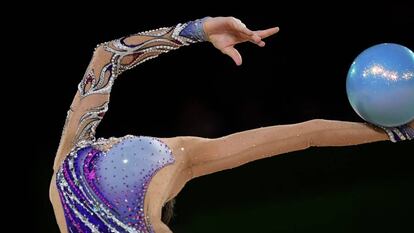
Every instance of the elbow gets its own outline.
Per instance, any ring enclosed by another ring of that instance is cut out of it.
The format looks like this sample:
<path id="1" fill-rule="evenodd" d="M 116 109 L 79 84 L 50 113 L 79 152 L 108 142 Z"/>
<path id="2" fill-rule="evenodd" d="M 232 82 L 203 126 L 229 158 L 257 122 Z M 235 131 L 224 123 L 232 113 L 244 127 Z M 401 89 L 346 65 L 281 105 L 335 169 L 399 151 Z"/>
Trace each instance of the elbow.
<path id="1" fill-rule="evenodd" d="M 98 59 L 98 60 L 103 57 L 104 57 L 106 53 L 108 53 L 105 47 L 104 43 L 100 43 L 102 44 L 98 44 L 95 48 L 93 54 L 93 59 Z"/>
<path id="2" fill-rule="evenodd" d="M 102 67 L 102 65 L 106 64 L 110 62 L 111 62 L 112 57 L 113 53 L 109 51 L 108 50 L 105 44 L 100 44 L 96 46 L 93 52 L 92 58 L 90 64 L 91 68 L 98 67 Z"/>

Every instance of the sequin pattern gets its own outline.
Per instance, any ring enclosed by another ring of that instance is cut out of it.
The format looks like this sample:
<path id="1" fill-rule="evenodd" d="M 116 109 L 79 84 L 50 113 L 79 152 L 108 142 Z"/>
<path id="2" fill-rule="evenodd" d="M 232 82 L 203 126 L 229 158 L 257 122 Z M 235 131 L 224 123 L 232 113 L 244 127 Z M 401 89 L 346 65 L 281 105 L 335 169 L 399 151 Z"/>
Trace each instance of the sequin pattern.
<path id="1" fill-rule="evenodd" d="M 201 29 L 201 21 L 197 20 L 171 27 L 166 27 L 142 32 L 108 42 L 103 43 L 98 45 L 97 48 L 101 47 L 106 51 L 111 53 L 111 59 L 101 70 L 94 70 L 93 66 L 88 67 L 82 80 L 78 85 L 78 92 L 81 98 L 94 98 L 94 95 L 108 95 L 108 100 L 97 112 L 96 108 L 83 114 L 81 118 L 74 142 L 85 140 L 95 140 L 94 136 L 96 128 L 99 124 L 103 116 L 108 109 L 109 99 L 109 95 L 116 79 L 121 73 L 158 56 L 163 53 L 178 49 L 183 46 L 204 41 L 206 38 L 199 36 L 202 34 Z M 146 41 L 135 44 L 130 44 L 125 42 L 127 39 L 141 36 L 150 37 Z M 95 75 L 96 71 L 99 75 Z M 90 114 L 94 112 L 98 114 Z"/>
<path id="2" fill-rule="evenodd" d="M 98 149 L 109 140 L 101 140 L 96 143 L 83 143 L 73 150 L 65 160 L 57 174 L 57 183 L 65 214 L 69 232 L 154 232 L 148 219 L 144 214 L 144 200 L 147 189 L 152 177 L 163 167 L 175 161 L 171 151 L 166 144 L 156 138 L 147 136 L 133 136 L 129 135 L 120 139 L 106 151 Z"/>

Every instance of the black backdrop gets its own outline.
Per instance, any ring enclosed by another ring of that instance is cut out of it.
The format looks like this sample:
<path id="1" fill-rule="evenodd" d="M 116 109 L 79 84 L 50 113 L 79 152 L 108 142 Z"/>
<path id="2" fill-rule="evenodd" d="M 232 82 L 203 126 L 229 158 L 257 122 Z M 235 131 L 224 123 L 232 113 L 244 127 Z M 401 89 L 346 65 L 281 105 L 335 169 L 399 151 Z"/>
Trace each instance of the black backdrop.
<path id="1" fill-rule="evenodd" d="M 267 45 L 264 49 L 248 44 L 237 46 L 245 61 L 241 67 L 236 67 L 229 58 L 222 55 L 209 44 L 198 44 L 169 53 L 125 73 L 117 80 L 112 93 L 110 109 L 98 129 L 97 136 L 106 137 L 130 134 L 166 137 L 181 135 L 216 137 L 247 129 L 278 124 L 287 124 L 318 118 L 354 121 L 361 121 L 349 105 L 345 90 L 346 73 L 354 58 L 365 49 L 378 43 L 395 42 L 414 49 L 414 17 L 410 5 L 393 2 L 370 4 L 367 8 L 355 3 L 305 4 L 299 2 L 275 3 L 271 6 L 265 2 L 235 3 L 231 6 L 206 1 L 187 3 L 188 9 L 183 8 L 181 3 L 115 3 L 88 8 L 69 5 L 53 5 L 39 13 L 38 33 L 33 36 L 43 57 L 38 59 L 36 78 L 31 84 L 35 91 L 36 105 L 28 106 L 33 113 L 35 152 L 29 165 L 30 189 L 35 195 L 28 195 L 27 200 L 35 204 L 35 232 L 58 232 L 48 197 L 48 188 L 54 156 L 67 110 L 96 44 L 136 32 L 187 21 L 205 16 L 231 15 L 239 18 L 253 29 L 279 26 L 281 30 L 277 36 L 266 40 Z M 413 144 L 381 142 L 373 144 L 339 148 L 314 148 L 271 158 L 190 181 L 177 197 L 176 214 L 170 228 L 178 232 L 412 232 L 414 165 Z"/>

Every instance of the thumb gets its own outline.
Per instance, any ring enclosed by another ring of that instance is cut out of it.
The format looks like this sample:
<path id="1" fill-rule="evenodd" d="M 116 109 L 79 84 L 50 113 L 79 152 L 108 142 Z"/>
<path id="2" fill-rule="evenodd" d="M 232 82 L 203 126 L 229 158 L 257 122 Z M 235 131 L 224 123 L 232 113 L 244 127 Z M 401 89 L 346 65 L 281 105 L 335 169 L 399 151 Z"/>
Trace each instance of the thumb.
<path id="1" fill-rule="evenodd" d="M 236 65 L 240 66 L 242 63 L 242 58 L 239 52 L 238 51 L 238 50 L 231 46 L 232 47 L 227 47 L 222 50 L 223 53 L 229 56 L 233 59 L 236 64 Z"/>

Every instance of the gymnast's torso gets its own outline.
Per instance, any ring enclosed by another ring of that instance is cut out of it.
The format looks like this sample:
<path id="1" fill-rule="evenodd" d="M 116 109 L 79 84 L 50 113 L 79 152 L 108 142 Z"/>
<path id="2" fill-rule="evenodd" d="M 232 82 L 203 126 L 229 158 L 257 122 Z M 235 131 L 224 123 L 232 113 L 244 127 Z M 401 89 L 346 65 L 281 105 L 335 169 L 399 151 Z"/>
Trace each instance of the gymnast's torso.
<path id="1" fill-rule="evenodd" d="M 84 142 L 77 146 L 65 159 L 57 173 L 56 179 L 58 191 L 64 210 L 67 226 L 69 232 L 154 232 L 151 222 L 147 213 L 148 207 L 144 205 L 148 187 L 154 175 L 163 168 L 174 163 L 175 159 L 170 148 L 163 142 L 156 137 L 127 135 L 121 138 L 99 139 L 93 142 Z M 161 197 L 161 203 L 165 203 L 169 197 Z M 161 183 L 168 184 L 164 179 Z"/>
<path id="2" fill-rule="evenodd" d="M 54 202 L 55 213 L 62 232 L 158 232 L 169 228 L 161 221 L 161 213 L 163 205 L 176 196 L 188 181 L 192 178 L 192 174 L 188 166 L 185 154 L 185 150 L 176 138 L 159 138 L 148 136 L 138 136 L 129 135 L 118 138 L 100 139 L 93 141 L 79 143 L 65 158 L 53 177 L 50 193 L 52 202 Z M 62 208 L 57 208 L 56 204 Z"/>

